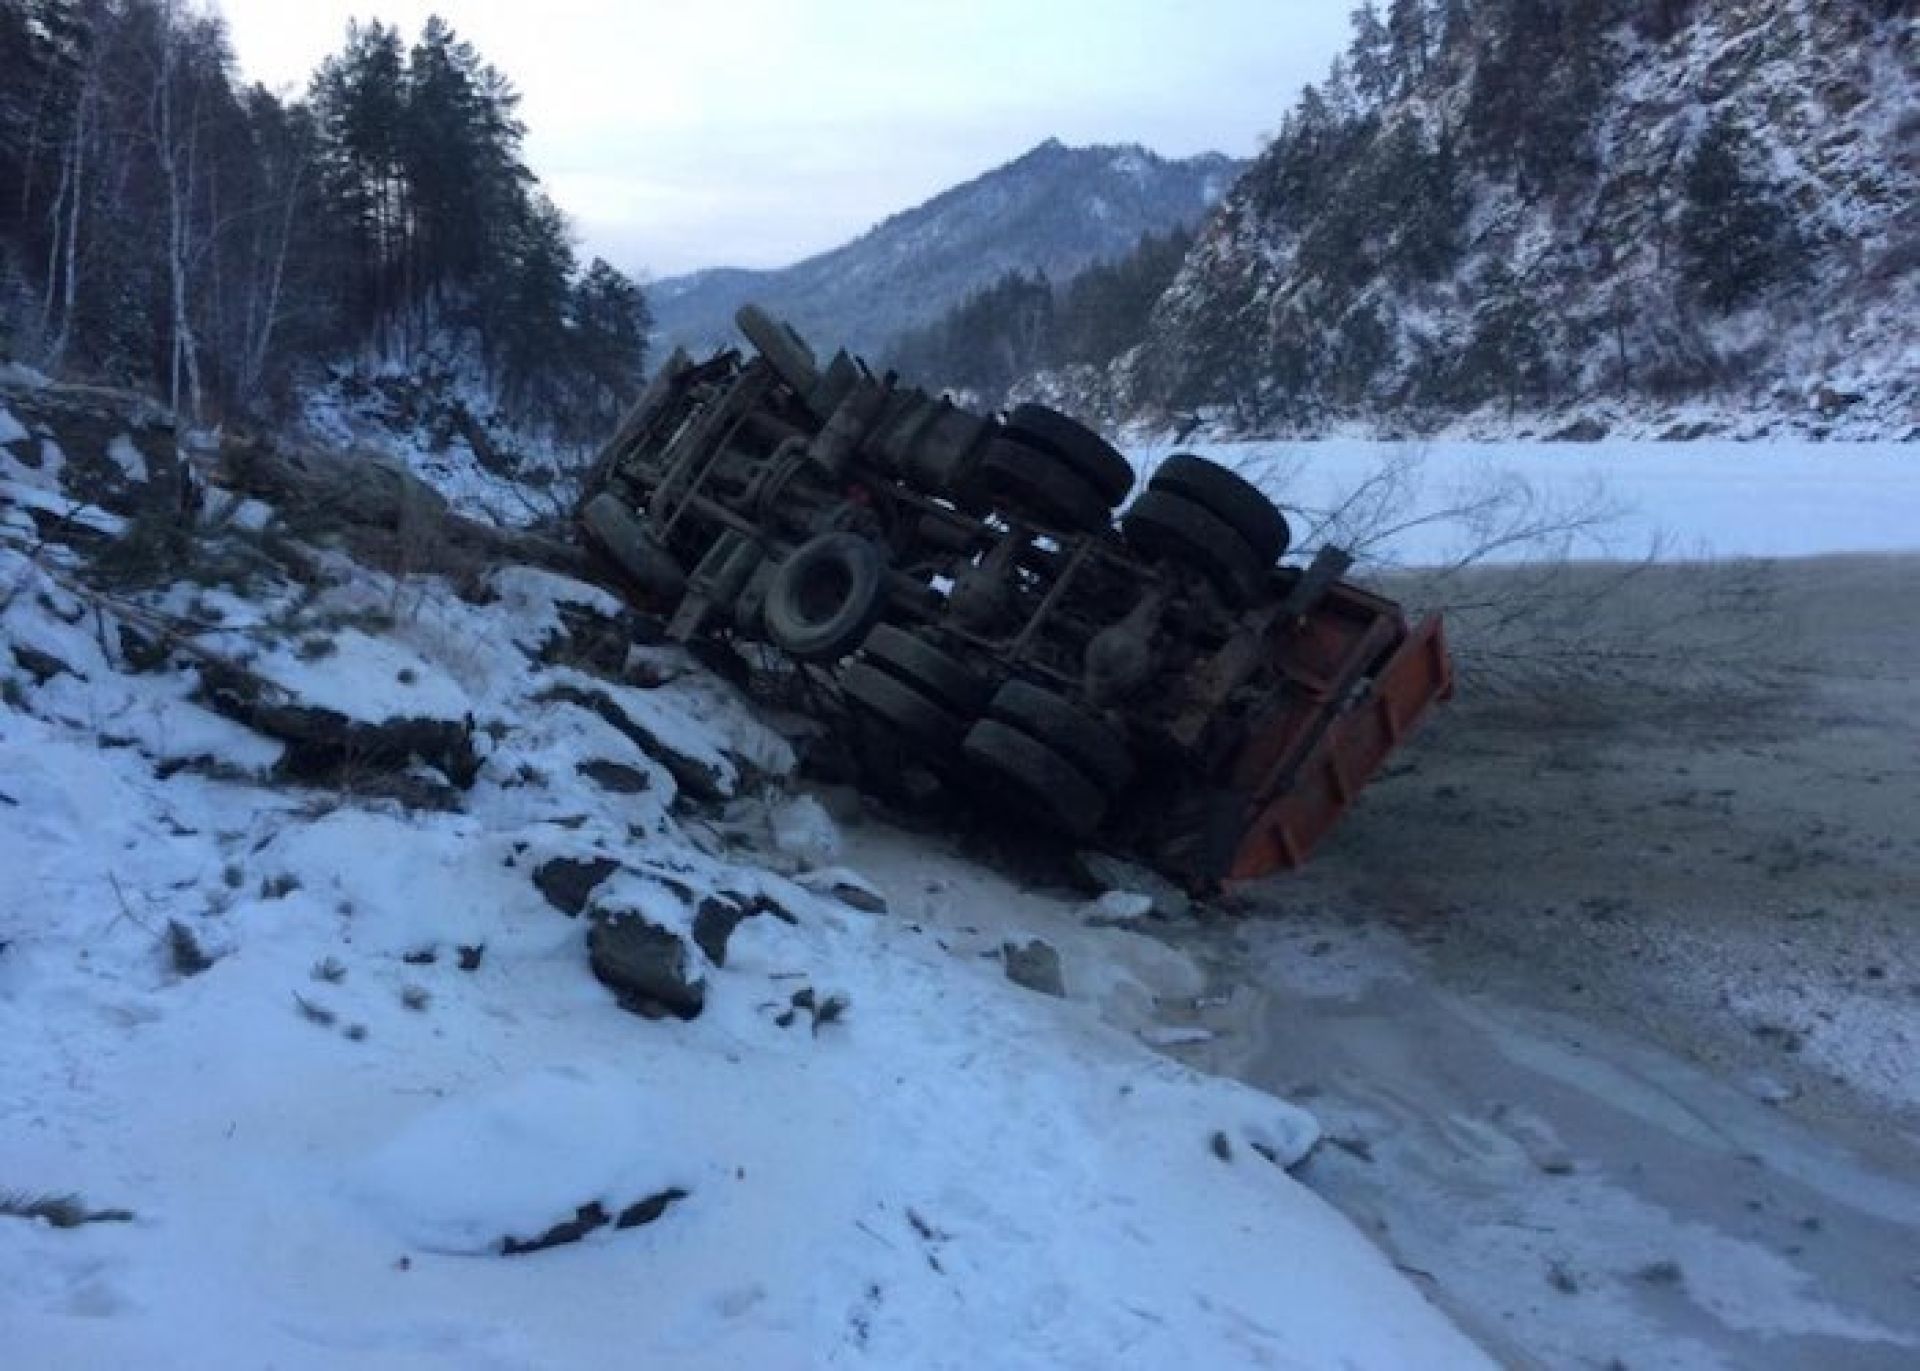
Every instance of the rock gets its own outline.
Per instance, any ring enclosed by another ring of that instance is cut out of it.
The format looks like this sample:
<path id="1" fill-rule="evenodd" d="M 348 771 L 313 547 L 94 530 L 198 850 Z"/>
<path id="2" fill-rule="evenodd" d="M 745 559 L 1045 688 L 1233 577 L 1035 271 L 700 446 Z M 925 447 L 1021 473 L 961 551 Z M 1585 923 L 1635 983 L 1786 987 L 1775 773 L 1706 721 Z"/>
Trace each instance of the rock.
<path id="1" fill-rule="evenodd" d="M 708 803 L 722 803 L 732 797 L 732 781 L 709 762 L 679 750 L 627 714 L 609 693 L 556 684 L 534 698 L 537 703 L 564 703 L 588 710 L 629 738 L 643 752 L 666 768 L 684 794 L 696 800 Z"/>
<path id="2" fill-rule="evenodd" d="M 576 771 L 610 793 L 629 795 L 643 793 L 651 789 L 651 781 L 645 773 L 633 767 L 603 759 L 594 759 L 578 763 Z"/>
<path id="3" fill-rule="evenodd" d="M 535 873 L 533 879 L 537 888 L 556 909 L 570 917 L 578 917 L 585 909 L 595 889 L 621 868 L 619 862 L 605 858 L 583 859 L 558 858 L 545 863 Z"/>
<path id="4" fill-rule="evenodd" d="M 17 643 L 11 645 L 11 653 L 17 665 L 33 677 L 36 684 L 41 685 L 59 675 L 68 675 L 84 680 L 82 676 L 60 658 L 23 644 Z"/>
<path id="5" fill-rule="evenodd" d="M 1562 429 L 1549 435 L 1546 440 L 1550 442 L 1592 443 L 1601 441 L 1608 437 L 1610 430 L 1606 424 L 1588 415 L 1579 419 Z"/>
<path id="6" fill-rule="evenodd" d="M 724 968 L 730 937 L 740 924 L 753 917 L 770 915 L 790 925 L 798 925 L 797 917 L 770 898 L 762 895 L 748 899 L 729 893 L 706 897 L 701 903 L 695 915 L 693 933 L 695 941 L 714 966 Z"/>
<path id="7" fill-rule="evenodd" d="M 1016 984 L 1038 993 L 1064 998 L 1066 994 L 1060 957 L 1056 949 L 1042 940 L 1034 939 L 1023 945 L 1010 942 L 1003 944 L 1002 955 L 1007 978 Z"/>
<path id="8" fill-rule="evenodd" d="M 1712 436 L 1720 432 L 1720 426 L 1708 421 L 1679 422 L 1658 435 L 1657 440 L 1663 442 L 1689 442 Z"/>
<path id="9" fill-rule="evenodd" d="M 1151 913 L 1158 917 L 1172 919 L 1187 917 L 1192 911 L 1192 901 L 1186 893 L 1161 875 L 1135 863 L 1103 853 L 1089 851 L 1078 854 L 1077 862 L 1082 878 L 1097 891 L 1145 896 L 1151 901 Z"/>
<path id="10" fill-rule="evenodd" d="M 705 981 L 692 973 L 690 951 L 679 935 L 636 915 L 621 915 L 595 923 L 589 934 L 588 944 L 591 967 L 596 977 L 613 991 L 623 1007 L 649 1018 L 670 1014 L 687 1021 L 696 1018 L 704 1009 Z"/>
<path id="11" fill-rule="evenodd" d="M 884 894 L 858 874 L 842 868 L 832 868 L 803 874 L 796 878 L 796 883 L 813 893 L 834 899 L 850 907 L 867 913 L 884 914 L 889 913 L 889 905 Z"/>
<path id="12" fill-rule="evenodd" d="M 1823 384 L 1816 389 L 1812 398 L 1812 407 L 1824 416 L 1831 418 L 1843 413 L 1862 402 L 1864 398 L 1861 394 L 1838 391 L 1830 385 Z"/>
<path id="13" fill-rule="evenodd" d="M 374 722 L 354 720 L 326 707 L 307 704 L 273 682 L 229 663 L 207 658 L 200 663 L 203 697 L 217 712 L 288 745 L 278 769 L 285 775 L 301 781 L 321 781 L 349 773 L 358 783 L 370 773 L 404 773 L 417 758 L 438 771 L 461 790 L 472 787 L 482 763 L 474 743 L 473 719 L 456 720 L 427 717 L 396 717 Z M 418 787 L 406 788 L 399 798 L 414 797 Z"/>

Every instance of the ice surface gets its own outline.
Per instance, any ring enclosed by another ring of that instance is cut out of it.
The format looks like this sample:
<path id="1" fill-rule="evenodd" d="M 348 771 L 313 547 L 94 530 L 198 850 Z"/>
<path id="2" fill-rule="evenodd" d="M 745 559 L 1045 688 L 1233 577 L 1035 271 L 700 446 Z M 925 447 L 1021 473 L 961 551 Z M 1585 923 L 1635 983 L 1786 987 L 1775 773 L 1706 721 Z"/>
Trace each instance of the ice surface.
<path id="1" fill-rule="evenodd" d="M 1613 441 L 1597 444 L 1438 441 L 1409 445 L 1334 438 L 1322 442 L 1201 445 L 1195 449 L 1243 472 L 1283 503 L 1301 535 L 1335 512 L 1388 463 L 1409 458 L 1415 463 L 1414 489 L 1372 521 L 1352 512 L 1343 531 L 1368 534 L 1403 526 L 1369 550 L 1407 564 L 1445 563 L 1480 541 L 1475 530 L 1456 521 L 1420 522 L 1438 512 L 1469 504 L 1501 487 L 1539 513 L 1599 513 L 1606 517 L 1576 537 L 1495 549 L 1487 560 L 1511 562 L 1566 551 L 1577 557 L 1637 560 L 1655 552 L 1666 560 L 1700 557 L 1782 557 L 1920 549 L 1920 447 L 1902 443 L 1743 442 L 1710 440 L 1682 443 Z M 1137 450 L 1136 461 L 1147 472 L 1172 449 L 1150 447 Z"/>

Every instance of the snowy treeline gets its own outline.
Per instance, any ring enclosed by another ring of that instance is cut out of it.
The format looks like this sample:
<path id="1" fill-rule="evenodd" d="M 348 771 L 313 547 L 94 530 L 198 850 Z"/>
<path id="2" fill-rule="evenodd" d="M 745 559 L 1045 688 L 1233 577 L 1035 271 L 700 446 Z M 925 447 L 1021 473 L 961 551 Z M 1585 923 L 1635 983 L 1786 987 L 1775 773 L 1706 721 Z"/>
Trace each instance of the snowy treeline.
<path id="1" fill-rule="evenodd" d="M 354 25 L 300 97 L 286 99 L 241 79 L 220 18 L 184 0 L 6 0 L 0 11 L 0 351 L 45 370 L 151 390 L 180 410 L 202 418 L 274 408 L 311 364 L 345 358 L 405 365 L 427 350 L 456 351 L 476 364 L 505 410 L 518 422 L 596 433 L 609 427 L 641 371 L 649 318 L 639 287 L 605 262 L 578 263 L 565 220 L 524 164 L 517 96 L 509 80 L 437 18 L 410 44 L 385 24 Z"/>

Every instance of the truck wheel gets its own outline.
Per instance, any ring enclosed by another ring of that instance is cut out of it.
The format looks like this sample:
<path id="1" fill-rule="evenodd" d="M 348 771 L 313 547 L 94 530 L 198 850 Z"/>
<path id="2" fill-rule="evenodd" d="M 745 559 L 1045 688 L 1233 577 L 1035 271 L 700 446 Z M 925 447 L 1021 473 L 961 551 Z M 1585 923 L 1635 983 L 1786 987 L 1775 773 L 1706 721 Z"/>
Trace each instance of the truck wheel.
<path id="1" fill-rule="evenodd" d="M 1104 819 L 1109 802 L 1098 786 L 1047 745 L 1002 722 L 990 719 L 977 722 L 965 737 L 961 752 L 986 779 L 1010 788 L 1010 797 L 1023 811 L 1079 840 L 1090 836 Z"/>
<path id="2" fill-rule="evenodd" d="M 946 757 L 959 745 L 967 727 L 964 720 L 894 676 L 868 663 L 856 661 L 847 665 L 838 679 L 843 694 L 859 708 L 884 723 L 912 744 L 936 758 Z"/>
<path id="3" fill-rule="evenodd" d="M 1013 726 L 1056 751 L 1110 795 L 1123 791 L 1134 777 L 1134 765 L 1126 742 L 1104 723 L 1086 713 L 1061 696 L 1020 680 L 1009 680 L 995 693 L 988 710 L 990 717 Z"/>
<path id="4" fill-rule="evenodd" d="M 987 705 L 988 687 L 969 667 L 946 652 L 899 628 L 882 623 L 871 631 L 861 649 L 865 660 L 915 689 L 944 708 L 969 721 L 979 715 Z"/>
<path id="5" fill-rule="evenodd" d="M 1154 472 L 1148 489 L 1164 491 L 1196 504 L 1236 531 L 1265 566 L 1270 566 L 1286 553 L 1291 542 L 1291 530 L 1284 516 L 1260 490 L 1233 471 L 1213 461 L 1190 454 L 1175 454 L 1166 459 Z"/>
<path id="6" fill-rule="evenodd" d="M 581 522 L 594 543 L 647 594 L 662 601 L 678 601 L 688 588 L 685 570 L 653 534 L 646 521 L 609 492 L 603 492 L 589 501 L 581 511 Z"/>
<path id="7" fill-rule="evenodd" d="M 991 440 L 981 461 L 980 473 L 989 489 L 998 492 L 1020 508 L 1069 531 L 1096 531 L 1110 527 L 1110 506 L 1097 489 L 1057 455 L 1005 436 Z"/>
<path id="8" fill-rule="evenodd" d="M 1055 453 L 1101 494 L 1110 508 L 1121 503 L 1131 491 L 1136 477 L 1131 463 L 1100 435 L 1077 421 L 1046 406 L 1028 403 L 1017 406 L 1008 413 L 1006 424 L 1007 432 L 1024 443 Z"/>
<path id="9" fill-rule="evenodd" d="M 885 604 L 885 564 L 879 551 L 868 539 L 846 532 L 819 535 L 804 544 L 778 566 L 768 586 L 762 615 L 770 640 L 793 657 L 807 662 L 830 662 L 845 657 L 862 643 Z"/>
<path id="10" fill-rule="evenodd" d="M 790 326 L 774 317 L 758 306 L 749 304 L 741 307 L 735 315 L 736 326 L 782 380 L 811 408 L 811 395 L 821 379 L 819 367 L 811 352 Z"/>
<path id="11" fill-rule="evenodd" d="M 1198 504 L 1164 489 L 1148 488 L 1122 516 L 1123 529 L 1129 542 L 1146 557 L 1184 564 L 1204 573 L 1231 605 L 1243 605 L 1258 595 L 1267 565 L 1231 526 Z"/>

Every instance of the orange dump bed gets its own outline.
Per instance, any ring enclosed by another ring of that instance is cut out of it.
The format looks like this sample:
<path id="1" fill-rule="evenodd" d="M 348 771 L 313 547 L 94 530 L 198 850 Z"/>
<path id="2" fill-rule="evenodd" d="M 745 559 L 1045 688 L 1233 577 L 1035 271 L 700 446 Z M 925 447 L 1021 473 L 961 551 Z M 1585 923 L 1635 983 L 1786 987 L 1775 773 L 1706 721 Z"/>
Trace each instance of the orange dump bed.
<path id="1" fill-rule="evenodd" d="M 1411 630 L 1397 605 L 1341 582 L 1311 612 L 1275 629 L 1272 659 L 1282 684 L 1234 762 L 1229 788 L 1246 807 L 1242 836 L 1227 874 L 1229 879 L 1251 879 L 1300 866 L 1349 809 L 1392 752 L 1418 727 L 1435 705 L 1451 696 L 1455 679 L 1440 617 L 1430 617 Z"/>

